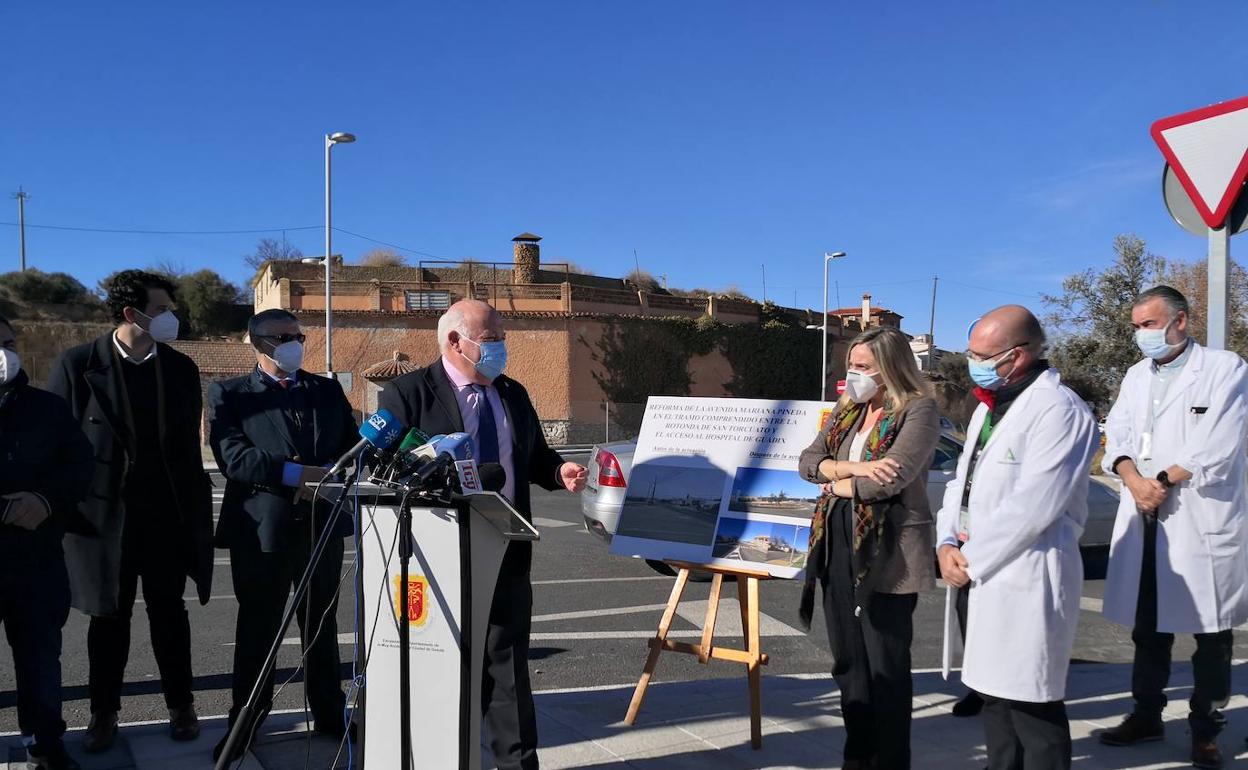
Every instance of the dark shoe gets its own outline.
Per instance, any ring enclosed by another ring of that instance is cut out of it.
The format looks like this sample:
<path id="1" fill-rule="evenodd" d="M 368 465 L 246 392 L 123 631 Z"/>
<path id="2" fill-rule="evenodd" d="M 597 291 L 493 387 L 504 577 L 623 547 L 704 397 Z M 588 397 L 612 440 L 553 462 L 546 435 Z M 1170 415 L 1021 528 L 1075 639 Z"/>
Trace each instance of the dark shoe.
<path id="1" fill-rule="evenodd" d="M 196 711 L 193 704 L 182 708 L 169 710 L 170 718 L 171 736 L 174 741 L 185 742 L 196 740 L 200 734 L 200 727 Z"/>
<path id="2" fill-rule="evenodd" d="M 953 706 L 952 711 L 953 716 L 963 718 L 976 716 L 980 714 L 984 706 L 984 700 L 979 694 L 973 691 L 968 691 L 967 695 L 965 696 Z"/>
<path id="3" fill-rule="evenodd" d="M 1102 744 L 1113 746 L 1128 746 L 1146 742 L 1158 741 L 1164 739 L 1164 726 L 1160 718 L 1151 719 L 1134 713 L 1127 716 L 1119 726 L 1101 731 L 1098 735 L 1099 739 Z"/>
<path id="4" fill-rule="evenodd" d="M 314 720 L 313 730 L 315 734 L 335 739 L 341 741 L 345 735 L 349 734 L 351 742 L 355 743 L 357 739 L 357 729 L 354 720 L 344 727 L 343 720 L 339 718 L 335 720 Z"/>
<path id="5" fill-rule="evenodd" d="M 89 726 L 86 732 L 83 745 L 86 752 L 90 754 L 102 753 L 110 749 L 114 745 L 118 732 L 118 721 L 117 712 L 109 711 L 92 712 Z"/>
<path id="6" fill-rule="evenodd" d="M 1211 770 L 1220 770 L 1224 765 L 1223 756 L 1215 739 L 1209 739 L 1193 736 L 1192 743 L 1192 753 L 1191 760 L 1194 767 L 1199 768 L 1207 768 Z"/>
<path id="7" fill-rule="evenodd" d="M 28 749 L 27 770 L 80 770 L 80 766 L 65 750 L 62 744 L 58 743 L 47 749 L 43 749 L 38 746 L 33 746 Z"/>

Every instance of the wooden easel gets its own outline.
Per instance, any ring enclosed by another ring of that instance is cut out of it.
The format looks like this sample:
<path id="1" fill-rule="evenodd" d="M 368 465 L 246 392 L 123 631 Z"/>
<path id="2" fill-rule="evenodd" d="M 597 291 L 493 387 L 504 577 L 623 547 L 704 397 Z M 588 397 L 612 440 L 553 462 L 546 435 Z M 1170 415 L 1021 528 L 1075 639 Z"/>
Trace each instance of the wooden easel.
<path id="1" fill-rule="evenodd" d="M 624 720 L 626 725 L 633 725 L 640 709 L 660 655 L 664 650 L 696 655 L 699 662 L 705 665 L 713 658 L 746 664 L 750 694 L 751 747 L 757 750 L 762 746 L 761 715 L 761 666 L 769 662 L 768 654 L 761 653 L 759 611 L 759 581 L 772 578 L 767 572 L 727 567 L 700 565 L 668 561 L 669 565 L 679 570 L 666 608 L 655 637 L 649 640 L 650 651 Z M 691 570 L 709 571 L 713 576 L 701 641 L 698 645 L 666 639 L 689 579 Z M 736 577 L 746 649 L 725 648 L 712 644 L 724 575 Z"/>

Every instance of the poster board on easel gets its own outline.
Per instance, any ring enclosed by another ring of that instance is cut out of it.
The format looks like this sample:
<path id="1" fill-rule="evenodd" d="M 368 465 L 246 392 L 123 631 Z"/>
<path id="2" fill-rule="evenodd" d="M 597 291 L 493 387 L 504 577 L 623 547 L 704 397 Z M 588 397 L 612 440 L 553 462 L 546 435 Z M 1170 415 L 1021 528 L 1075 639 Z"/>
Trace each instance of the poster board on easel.
<path id="1" fill-rule="evenodd" d="M 798 456 L 812 442 L 834 406 L 817 401 L 783 401 L 750 399 L 659 397 L 649 397 L 638 439 L 624 504 L 610 550 L 613 554 L 762 571 L 776 578 L 797 578 L 805 568 L 810 519 L 819 491 L 818 486 L 800 478 L 797 472 Z"/>

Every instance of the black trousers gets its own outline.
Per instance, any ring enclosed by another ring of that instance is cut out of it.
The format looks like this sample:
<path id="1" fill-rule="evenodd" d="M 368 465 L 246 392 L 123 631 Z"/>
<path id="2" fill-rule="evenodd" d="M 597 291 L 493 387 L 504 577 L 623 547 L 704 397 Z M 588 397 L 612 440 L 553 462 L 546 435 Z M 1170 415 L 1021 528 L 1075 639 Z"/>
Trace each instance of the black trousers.
<path id="1" fill-rule="evenodd" d="M 539 767 L 537 752 L 537 725 L 528 662 L 532 607 L 532 591 L 529 568 L 529 543 L 512 543 L 497 581 L 490 613 L 482 680 L 482 709 L 491 737 L 491 749 L 500 770 L 535 770 Z"/>
<path id="2" fill-rule="evenodd" d="M 1157 632 L 1157 582 L 1156 573 L 1157 521 L 1146 518 L 1144 548 L 1135 622 L 1132 634 L 1135 650 L 1132 674 L 1132 690 L 1135 714 L 1145 718 L 1159 720 L 1167 702 L 1165 691 L 1169 681 L 1174 634 Z M 1221 711 L 1229 702 L 1231 683 L 1231 666 L 1233 651 L 1233 633 L 1229 630 L 1194 635 L 1197 647 L 1192 657 L 1194 688 L 1189 703 L 1189 722 L 1193 735 L 1208 739 L 1214 738 L 1224 727 L 1226 721 Z"/>
<path id="3" fill-rule="evenodd" d="M 167 707 L 171 709 L 187 707 L 193 702 L 190 623 L 183 596 L 187 581 L 182 552 L 169 544 L 181 541 L 173 528 L 156 524 L 158 520 L 152 512 L 128 510 L 126 528 L 123 534 L 117 612 L 108 616 L 92 616 L 88 629 L 89 689 L 92 712 L 120 711 L 122 687 L 130 649 L 132 616 L 140 581 L 148 619 L 153 650 Z"/>
<path id="4" fill-rule="evenodd" d="M 264 553 L 256 546 L 237 546 L 230 549 L 232 581 L 239 607 L 236 626 L 232 694 L 229 722 L 233 724 L 255 685 L 271 646 L 279 630 L 288 599 L 307 567 L 313 546 L 311 527 L 306 521 L 293 524 L 283 547 L 274 552 Z M 341 725 L 344 720 L 345 696 L 342 690 L 336 610 L 344 553 L 343 538 L 334 536 L 329 540 L 309 585 L 308 593 L 297 608 L 296 619 L 300 630 L 301 648 L 305 654 L 304 685 L 312 716 L 318 726 Z M 272 706 L 274 674 L 270 673 L 263 685 L 256 711 L 256 723 L 246 728 L 254 730 Z"/>
<path id="5" fill-rule="evenodd" d="M 843 760 L 874 761 L 874 767 L 883 770 L 904 770 L 910 767 L 910 734 L 913 686 L 911 671 L 912 614 L 917 604 L 917 594 L 896 595 L 876 593 L 858 616 L 853 587 L 852 540 L 849 506 L 836 506 L 828 524 L 828 565 L 822 580 L 824 612 L 834 665 L 832 672 L 840 690 L 842 715 L 846 732 Z"/>
<path id="6" fill-rule="evenodd" d="M 988 758 L 988 770 L 1068 770 L 1072 763 L 1072 744 L 1065 702 L 1035 703 L 1012 701 L 984 695 L 985 702 L 982 718 L 985 730 Z"/>
<path id="7" fill-rule="evenodd" d="M 70 605 L 70 588 L 63 556 L 58 552 L 33 560 L 19 569 L 5 569 L 6 565 L 0 565 L 0 621 L 4 626 L 14 660 L 19 728 L 24 735 L 33 735 L 37 746 L 44 747 L 59 745 L 66 726 L 62 718 L 61 668 L 62 628 L 67 619 Z"/>

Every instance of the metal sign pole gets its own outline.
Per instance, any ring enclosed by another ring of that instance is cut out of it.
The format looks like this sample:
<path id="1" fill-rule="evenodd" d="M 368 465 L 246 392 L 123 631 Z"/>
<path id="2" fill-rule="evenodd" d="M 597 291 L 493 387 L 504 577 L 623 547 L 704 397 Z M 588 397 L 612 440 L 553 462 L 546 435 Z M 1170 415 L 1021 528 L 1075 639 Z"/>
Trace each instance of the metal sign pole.
<path id="1" fill-rule="evenodd" d="M 1229 319 L 1228 315 L 1229 295 L 1229 251 L 1230 227 L 1209 230 L 1208 241 L 1209 245 L 1208 254 L 1207 347 L 1214 349 L 1226 349 L 1229 335 Z"/>

